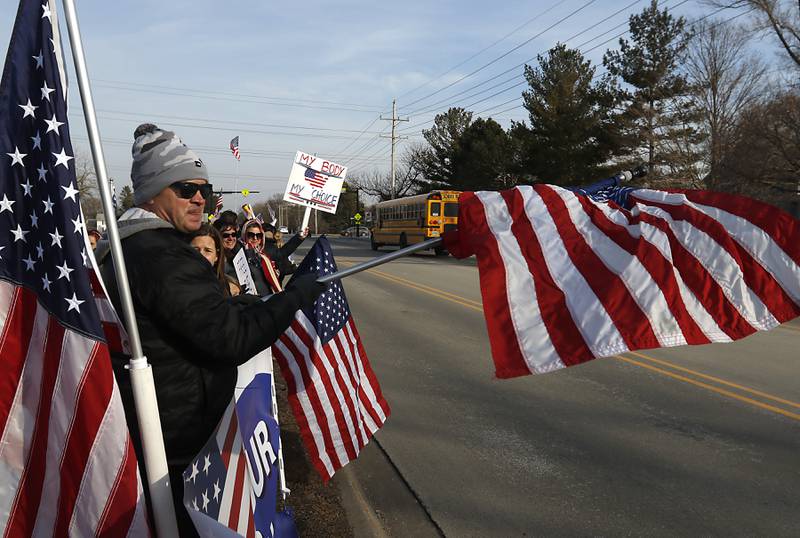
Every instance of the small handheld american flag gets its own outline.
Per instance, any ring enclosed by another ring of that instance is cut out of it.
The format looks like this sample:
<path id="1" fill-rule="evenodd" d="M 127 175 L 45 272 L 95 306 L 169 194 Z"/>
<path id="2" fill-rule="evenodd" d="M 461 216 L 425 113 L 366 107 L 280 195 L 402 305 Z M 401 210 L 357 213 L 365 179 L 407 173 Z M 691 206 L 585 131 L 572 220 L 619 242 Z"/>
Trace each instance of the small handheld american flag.
<path id="1" fill-rule="evenodd" d="M 239 141 L 239 136 L 237 136 L 230 140 L 230 150 L 231 150 L 234 157 L 238 160 L 240 160 Z"/>
<path id="2" fill-rule="evenodd" d="M 311 461 L 325 480 L 331 479 L 335 471 L 355 459 L 372 436 L 383 424 L 391 412 L 381 392 L 380 386 L 368 360 L 351 314 L 341 283 L 335 280 L 311 308 L 298 311 L 292 324 L 271 348 L 289 388 L 289 401 L 300 426 L 302 437 Z M 314 244 L 294 275 L 315 274 L 321 277 L 336 272 L 337 268 L 328 240 L 323 236 Z"/>
<path id="3" fill-rule="evenodd" d="M 216 200 L 214 214 L 214 218 L 218 217 L 222 209 L 223 205 L 223 201 L 224 197 L 223 194 L 219 194 Z"/>

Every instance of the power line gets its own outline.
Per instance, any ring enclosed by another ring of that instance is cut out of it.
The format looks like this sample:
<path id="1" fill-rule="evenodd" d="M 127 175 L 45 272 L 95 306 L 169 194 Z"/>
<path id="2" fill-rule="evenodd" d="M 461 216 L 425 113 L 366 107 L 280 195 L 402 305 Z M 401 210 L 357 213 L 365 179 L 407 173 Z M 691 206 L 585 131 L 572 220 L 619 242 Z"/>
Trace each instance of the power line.
<path id="1" fill-rule="evenodd" d="M 400 95 L 398 99 L 406 96 L 430 84 L 455 70 L 506 39 L 521 29 L 543 16 L 562 4 L 568 0 L 560 0 L 542 12 L 524 22 L 513 30 L 469 57 L 446 71 L 422 84 Z"/>
<path id="2" fill-rule="evenodd" d="M 134 88 L 127 86 L 118 86 L 102 84 L 98 84 L 97 87 L 103 87 L 117 90 L 179 96 L 183 98 L 192 98 L 242 103 L 243 102 L 248 103 L 308 109 L 314 109 L 352 112 L 373 114 L 380 111 L 380 109 L 372 108 L 330 107 L 331 106 L 269 102 L 264 100 L 240 98 L 235 101 L 226 98 L 209 95 L 191 95 L 187 92 L 195 91 L 188 89 L 179 91 L 171 91 L 141 88 Z"/>
<path id="3" fill-rule="evenodd" d="M 263 151 L 251 150 L 240 150 L 240 155 L 259 157 L 266 159 L 284 160 L 291 161 L 295 154 L 294 152 Z M 192 149 L 205 154 L 207 153 L 223 155 L 230 155 L 230 149 L 222 149 L 210 146 L 192 145 Z M 123 139 L 104 137 L 102 140 L 103 144 L 131 147 L 132 142 Z M 364 158 L 357 155 L 348 156 L 350 161 L 358 161 Z M 88 138 L 73 135 L 71 139 L 75 140 L 88 141 Z"/>
<path id="4" fill-rule="evenodd" d="M 285 136 L 299 136 L 315 138 L 332 139 L 349 139 L 350 137 L 346 136 L 315 134 L 286 132 L 266 131 L 250 129 L 240 129 L 235 130 L 238 132 L 242 132 L 256 134 L 274 135 Z M 200 129 L 229 132 L 232 130 L 228 128 L 172 122 L 168 122 L 167 125 L 172 126 Z M 117 121 L 130 122 L 130 118 L 121 118 L 104 115 L 98 115 L 100 118 L 111 121 Z M 76 121 L 83 117 L 77 114 L 71 114 Z"/>
<path id="5" fill-rule="evenodd" d="M 547 28 L 538 33 L 505 53 L 449 84 L 439 89 L 408 104 L 410 106 L 427 99 L 455 85 L 488 67 L 537 38 L 558 25 L 562 23 L 594 3 L 597 0 L 590 0 L 571 12 L 566 16 L 560 19 Z"/>
<path id="6" fill-rule="evenodd" d="M 282 128 L 316 131 L 329 131 L 345 133 L 357 133 L 360 131 L 353 129 L 342 129 L 321 127 L 279 124 L 274 124 L 259 122 L 248 122 L 207 118 L 168 115 L 164 114 L 147 112 L 130 112 L 114 110 L 100 109 L 96 110 L 100 113 L 106 113 L 128 115 L 140 117 L 162 118 L 193 121 L 218 123 L 228 125 L 239 125 Z"/>
<path id="7" fill-rule="evenodd" d="M 581 35 L 594 28 L 632 6 L 642 0 L 637 0 L 605 18 L 575 34 L 564 41 L 569 41 Z M 485 84 L 489 81 L 520 67 L 525 65 L 529 62 L 537 59 L 534 57 L 523 63 L 515 66 L 501 73 L 463 91 L 449 97 L 452 98 L 460 95 L 471 89 L 473 89 Z M 629 30 L 625 30 L 625 31 L 582 52 L 583 55 L 601 46 L 622 36 L 629 32 Z M 432 122 L 433 118 L 424 122 L 411 125 L 405 130 L 403 132 L 420 126 Z M 669 9 L 674 9 L 688 2 L 690 0 L 681 0 Z M 608 33 L 607 31 L 591 39 L 583 42 L 581 45 L 588 43 L 599 37 Z M 517 75 L 506 81 L 517 79 L 524 79 L 524 74 L 522 75 Z M 464 106 L 468 108 L 488 99 L 481 99 L 483 100 Z M 417 112 L 426 113 L 432 111 L 427 109 L 421 109 Z M 488 89 L 471 95 L 472 96 L 476 96 L 489 90 Z M 489 97 L 496 96 L 505 92 L 498 92 Z M 718 10 L 702 18 L 710 16 L 719 11 Z M 504 91 L 508 91 L 514 87 L 512 86 Z M 622 23 L 615 26 L 618 27 L 626 23 Z M 517 85 L 525 84 L 524 81 Z M 449 105 L 453 106 L 454 104 Z"/>
<path id="8" fill-rule="evenodd" d="M 581 53 L 584 54 L 596 49 L 628 33 L 629 29 L 602 42 L 587 50 Z M 713 28 L 726 24 L 731 21 L 752 11 L 752 10 L 740 13 L 722 21 L 704 30 L 707 31 Z M 402 131 L 410 136 L 422 132 L 416 131 L 409 132 L 408 130 L 433 122 L 436 119 L 434 118 L 427 121 L 413 125 Z M 485 110 L 475 113 L 475 115 L 479 115 L 498 107 L 502 106 L 523 98 L 520 96 Z M 707 14 L 692 22 L 696 23 L 706 19 L 714 15 L 728 7 L 722 7 Z M 692 37 L 703 32 L 694 32 L 678 42 L 680 44 L 684 44 Z M 689 0 L 684 0 L 672 7 L 677 7 Z M 512 110 L 521 108 L 525 105 L 519 105 L 508 110 Z M 596 78 L 603 74 L 597 74 L 592 78 Z M 467 109 L 478 102 L 466 106 Z M 493 96 L 498 95 L 493 93 Z"/>
<path id="9" fill-rule="evenodd" d="M 337 156 L 341 154 L 352 145 L 360 139 L 362 135 L 380 119 L 380 115 L 374 119 L 354 138 L 344 147 L 335 154 Z"/>
<path id="10" fill-rule="evenodd" d="M 504 75 L 516 70 L 537 59 L 537 56 L 533 56 L 527 60 L 481 82 L 454 94 L 434 104 L 433 106 L 447 102 L 451 102 L 452 99 L 472 90 L 480 87 Z M 642 1 L 643 0 L 635 0 L 624 7 L 609 15 L 600 21 L 596 22 L 564 40 L 564 43 L 582 35 Z M 422 113 L 433 105 L 429 105 L 406 113 L 410 116 L 420 113 Z M 673 8 L 677 7 L 690 0 L 683 0 Z M 524 75 L 515 75 L 515 78 L 524 78 Z M 536 54 L 540 54 L 546 51 L 540 51 Z M 408 106 L 415 103 L 410 103 Z"/>
<path id="11" fill-rule="evenodd" d="M 138 86 L 144 88 L 150 88 L 202 94 L 267 100 L 274 101 L 283 101 L 290 102 L 320 104 L 350 106 L 372 108 L 376 110 L 380 110 L 378 106 L 365 105 L 358 103 L 350 103 L 334 101 L 292 98 L 245 94 L 207 90 L 199 90 L 195 88 L 185 88 L 170 86 L 157 85 L 135 82 L 117 81 L 98 79 L 94 79 L 94 82 L 107 85 Z"/>

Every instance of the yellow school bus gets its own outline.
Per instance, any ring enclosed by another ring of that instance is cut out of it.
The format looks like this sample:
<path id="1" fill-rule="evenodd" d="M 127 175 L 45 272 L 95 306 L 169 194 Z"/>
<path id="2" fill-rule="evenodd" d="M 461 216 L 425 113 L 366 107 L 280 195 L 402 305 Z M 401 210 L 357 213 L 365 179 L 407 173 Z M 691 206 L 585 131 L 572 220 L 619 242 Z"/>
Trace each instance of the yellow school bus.
<path id="1" fill-rule="evenodd" d="M 371 246 L 374 251 L 383 246 L 397 246 L 402 247 L 421 242 L 427 239 L 439 237 L 446 231 L 454 230 L 457 225 L 459 191 L 434 191 L 429 193 L 381 202 L 375 206 L 375 224 L 371 231 Z M 437 255 L 445 253 L 443 247 L 437 247 L 435 251 Z"/>

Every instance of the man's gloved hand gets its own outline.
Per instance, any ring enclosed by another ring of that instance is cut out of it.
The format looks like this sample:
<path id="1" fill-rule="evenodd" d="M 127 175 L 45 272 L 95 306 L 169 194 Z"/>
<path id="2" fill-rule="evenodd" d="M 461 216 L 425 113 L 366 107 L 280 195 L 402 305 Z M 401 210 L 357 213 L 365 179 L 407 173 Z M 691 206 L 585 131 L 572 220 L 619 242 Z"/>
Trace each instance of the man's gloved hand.
<path id="1" fill-rule="evenodd" d="M 310 307 L 318 297 L 328 288 L 327 284 L 317 282 L 317 275 L 313 274 L 306 274 L 293 278 L 285 290 L 299 298 L 301 307 Z"/>

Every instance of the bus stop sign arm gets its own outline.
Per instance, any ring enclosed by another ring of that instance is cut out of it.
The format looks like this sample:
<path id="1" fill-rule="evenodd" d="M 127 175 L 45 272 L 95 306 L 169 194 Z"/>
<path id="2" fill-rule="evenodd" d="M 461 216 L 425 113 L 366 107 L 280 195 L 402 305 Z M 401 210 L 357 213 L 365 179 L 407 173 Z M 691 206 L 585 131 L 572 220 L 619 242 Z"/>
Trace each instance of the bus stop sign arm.
<path id="1" fill-rule="evenodd" d="M 408 255 L 417 251 L 429 249 L 440 246 L 442 242 L 442 238 L 433 238 L 398 250 L 348 268 L 320 278 L 316 282 L 324 283 L 328 283 L 363 271 L 386 263 L 391 261 Z"/>

